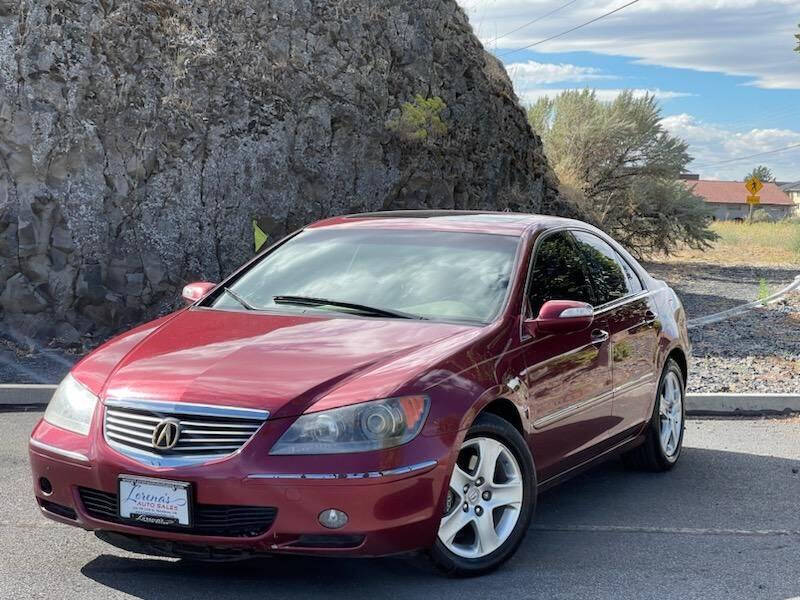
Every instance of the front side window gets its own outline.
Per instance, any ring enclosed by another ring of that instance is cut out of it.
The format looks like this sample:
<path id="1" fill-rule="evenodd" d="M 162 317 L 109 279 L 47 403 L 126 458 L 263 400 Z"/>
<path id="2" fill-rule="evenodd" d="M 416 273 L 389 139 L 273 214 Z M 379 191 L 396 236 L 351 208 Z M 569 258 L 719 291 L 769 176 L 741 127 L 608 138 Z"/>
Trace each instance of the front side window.
<path id="1" fill-rule="evenodd" d="M 319 310 L 357 313 L 362 312 L 339 305 L 305 304 L 284 297 L 323 299 L 338 303 L 348 303 L 430 319 L 463 321 L 483 323 L 490 322 L 500 311 L 506 296 L 519 242 L 518 236 L 414 230 L 364 229 L 329 228 L 305 230 L 266 256 L 228 287 L 234 293 L 221 293 L 213 298 L 212 307 L 241 310 L 242 304 L 236 297 L 256 309 L 290 311 Z"/>
<path id="2" fill-rule="evenodd" d="M 573 300 L 593 304 L 594 298 L 582 262 L 582 258 L 575 245 L 571 235 L 567 232 L 557 232 L 544 238 L 537 249 L 529 283 L 528 294 L 531 315 L 537 317 L 542 304 L 550 300 Z"/>
<path id="3" fill-rule="evenodd" d="M 606 242 L 594 235 L 576 230 L 573 234 L 578 246 L 582 252 L 589 276 L 595 292 L 596 300 L 595 306 L 599 306 L 623 297 L 629 294 L 629 284 L 621 264 L 618 262 L 617 253 Z"/>

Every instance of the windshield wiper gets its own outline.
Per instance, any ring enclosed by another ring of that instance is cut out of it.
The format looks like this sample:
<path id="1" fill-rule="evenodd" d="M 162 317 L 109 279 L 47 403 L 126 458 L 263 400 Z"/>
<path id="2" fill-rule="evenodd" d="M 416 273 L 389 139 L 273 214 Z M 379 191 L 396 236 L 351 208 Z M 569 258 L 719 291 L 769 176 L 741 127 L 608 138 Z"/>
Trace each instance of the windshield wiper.
<path id="1" fill-rule="evenodd" d="M 279 295 L 272 298 L 276 304 L 292 304 L 318 307 L 319 306 L 327 306 L 338 307 L 353 310 L 361 313 L 379 316 L 408 319 L 427 320 L 425 317 L 410 314 L 399 311 L 373 307 L 365 305 L 321 298 L 289 295 Z"/>
<path id="2" fill-rule="evenodd" d="M 243 307 L 248 310 L 252 310 L 256 311 L 261 309 L 251 304 L 237 293 L 224 286 L 223 291 L 228 294 L 238 302 Z"/>

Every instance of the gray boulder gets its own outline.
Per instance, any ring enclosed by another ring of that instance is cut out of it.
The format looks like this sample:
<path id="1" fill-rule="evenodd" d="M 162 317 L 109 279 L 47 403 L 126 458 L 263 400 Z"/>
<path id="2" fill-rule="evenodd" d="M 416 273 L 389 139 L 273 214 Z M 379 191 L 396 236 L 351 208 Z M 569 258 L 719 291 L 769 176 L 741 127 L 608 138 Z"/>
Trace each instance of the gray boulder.
<path id="1" fill-rule="evenodd" d="M 182 284 L 197 279 L 218 280 L 253 254 L 252 222 L 255 218 L 273 241 L 310 221 L 335 214 L 402 208 L 504 209 L 564 213 L 538 137 L 531 130 L 501 64 L 485 52 L 455 0 L 225 0 L 59 1 L 51 0 L 0 0 L 0 287 L 6 328 L 16 312 L 36 313 L 60 333 L 112 331 L 175 307 Z M 440 97 L 445 106 L 438 114 L 445 128 L 423 139 L 395 126 L 403 117 L 403 105 L 419 95 L 425 100 Z"/>

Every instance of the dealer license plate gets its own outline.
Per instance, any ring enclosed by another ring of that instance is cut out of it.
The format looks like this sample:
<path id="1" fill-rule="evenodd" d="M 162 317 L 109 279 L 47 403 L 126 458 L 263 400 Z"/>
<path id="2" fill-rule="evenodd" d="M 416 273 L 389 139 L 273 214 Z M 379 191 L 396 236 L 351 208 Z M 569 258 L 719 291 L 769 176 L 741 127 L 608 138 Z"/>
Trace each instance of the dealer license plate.
<path id="1" fill-rule="evenodd" d="M 187 527 L 191 525 L 190 495 L 190 483 L 123 475 L 119 475 L 119 513 L 121 517 L 139 522 L 143 525 L 169 526 L 174 525 Z"/>

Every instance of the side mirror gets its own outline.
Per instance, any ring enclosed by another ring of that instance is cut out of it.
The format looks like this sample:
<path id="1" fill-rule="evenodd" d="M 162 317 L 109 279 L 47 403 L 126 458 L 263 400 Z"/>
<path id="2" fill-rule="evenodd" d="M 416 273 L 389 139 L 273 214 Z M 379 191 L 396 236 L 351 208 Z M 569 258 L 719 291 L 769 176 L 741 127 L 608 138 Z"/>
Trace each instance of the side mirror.
<path id="1" fill-rule="evenodd" d="M 537 332 L 548 334 L 563 334 L 576 332 L 586 329 L 594 322 L 594 309 L 590 304 L 578 301 L 558 300 L 550 300 L 543 304 L 537 318 L 526 320 L 525 325 L 530 334 L 535 336 Z"/>
<path id="2" fill-rule="evenodd" d="M 196 282 L 185 285 L 182 291 L 182 297 L 187 305 L 191 305 L 193 304 L 202 298 L 218 284 L 207 282 Z"/>

